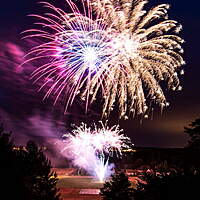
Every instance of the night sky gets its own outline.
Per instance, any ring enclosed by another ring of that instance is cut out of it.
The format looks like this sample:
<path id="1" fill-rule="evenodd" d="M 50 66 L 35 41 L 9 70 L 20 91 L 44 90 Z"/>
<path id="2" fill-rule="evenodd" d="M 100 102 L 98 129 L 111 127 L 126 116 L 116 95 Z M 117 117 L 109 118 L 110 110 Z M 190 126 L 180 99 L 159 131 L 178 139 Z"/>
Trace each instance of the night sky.
<path id="1" fill-rule="evenodd" d="M 28 139 L 34 139 L 38 136 L 53 137 L 59 137 L 68 130 L 71 123 L 78 123 L 82 120 L 90 123 L 95 119 L 100 119 L 98 111 L 91 111 L 89 116 L 84 116 L 80 102 L 75 102 L 75 105 L 68 111 L 71 113 L 66 116 L 63 115 L 64 100 L 59 102 L 56 106 L 52 106 L 54 99 L 43 100 L 44 93 L 37 93 L 37 85 L 33 85 L 29 79 L 33 66 L 28 66 L 25 68 L 18 68 L 19 64 L 23 61 L 23 56 L 28 48 L 28 41 L 22 41 L 20 33 L 24 30 L 32 27 L 34 20 L 26 15 L 30 14 L 42 12 L 41 6 L 37 4 L 38 0 L 8 0 L 1 2 L 0 11 L 0 103 L 0 111 L 1 121 L 3 121 L 7 130 L 13 131 L 13 135 L 17 142 L 22 143 Z M 187 144 L 187 140 L 186 136 L 183 132 L 185 126 L 192 121 L 200 116 L 200 89 L 199 91 L 200 80 L 199 76 L 200 72 L 199 62 L 200 30 L 200 11 L 199 13 L 200 3 L 196 0 L 150 0 L 149 6 L 156 5 L 162 3 L 168 3 L 172 6 L 169 12 L 170 19 L 176 20 L 183 25 L 183 30 L 180 35 L 187 41 L 184 45 L 186 66 L 184 66 L 185 74 L 181 79 L 183 91 L 179 92 L 170 91 L 165 93 L 171 105 L 162 114 L 158 108 L 154 108 L 153 118 L 141 122 L 138 118 L 118 121 L 113 116 L 108 123 L 113 124 L 118 123 L 131 138 L 133 142 L 136 146 L 171 147 L 182 147 Z M 55 3 L 63 8 L 64 0 L 49 1 Z"/>

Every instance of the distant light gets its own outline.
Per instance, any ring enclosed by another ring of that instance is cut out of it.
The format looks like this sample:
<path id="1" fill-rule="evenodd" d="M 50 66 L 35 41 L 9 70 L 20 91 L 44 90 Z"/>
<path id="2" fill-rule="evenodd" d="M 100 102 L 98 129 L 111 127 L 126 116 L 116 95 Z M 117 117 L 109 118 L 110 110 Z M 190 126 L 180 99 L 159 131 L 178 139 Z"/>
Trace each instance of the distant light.
<path id="1" fill-rule="evenodd" d="M 121 150 L 124 152 L 137 152 L 135 151 L 137 150 L 133 149 L 129 148 L 131 149 L 127 149 Z"/>

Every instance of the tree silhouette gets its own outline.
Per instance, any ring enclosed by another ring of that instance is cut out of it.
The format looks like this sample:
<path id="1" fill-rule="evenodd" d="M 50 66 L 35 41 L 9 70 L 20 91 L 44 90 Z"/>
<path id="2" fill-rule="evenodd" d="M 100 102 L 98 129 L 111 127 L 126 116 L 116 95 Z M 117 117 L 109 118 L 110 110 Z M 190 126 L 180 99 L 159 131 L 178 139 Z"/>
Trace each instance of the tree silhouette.
<path id="1" fill-rule="evenodd" d="M 2 123 L 0 126 L 0 159 L 1 167 L 5 167 L 10 166 L 12 161 L 13 161 L 13 157 L 14 155 L 12 151 L 13 147 L 14 147 L 13 142 L 10 141 L 10 139 L 11 133 L 8 133 L 4 131 L 4 128 Z"/>
<path id="2" fill-rule="evenodd" d="M 133 200 L 133 189 L 131 188 L 131 184 L 128 178 L 125 174 L 121 172 L 122 173 L 112 175 L 111 178 L 112 178 L 111 181 L 105 183 L 103 188 L 100 190 L 100 194 L 103 198 L 105 200 Z"/>
<path id="3" fill-rule="evenodd" d="M 42 148 L 38 148 L 36 144 L 34 142 L 30 141 L 26 144 L 26 149 L 22 148 L 17 152 L 20 169 L 23 178 L 26 183 L 25 185 L 25 189 L 26 193 L 29 198 L 27 199 L 42 200 L 59 200 L 58 189 L 56 188 L 57 180 L 55 172 L 51 172 L 51 164 L 44 154 Z"/>
<path id="4" fill-rule="evenodd" d="M 14 146 L 13 142 L 10 139 L 11 133 L 5 132 L 3 125 L 2 123 L 0 126 L 0 169 L 1 173 L 0 178 L 1 185 L 0 190 L 1 197 L 5 197 L 5 199 L 12 199 L 14 196 L 16 200 L 17 199 L 20 197 L 22 197 L 21 194 L 23 194 L 22 190 L 20 186 L 20 179 L 18 179 L 18 170 L 16 164 L 16 156 L 13 150 Z"/>
<path id="5" fill-rule="evenodd" d="M 138 187 L 137 188 L 134 192 L 134 200 L 175 200 L 179 199 L 184 200 L 196 200 L 199 195 L 199 178 L 200 178 L 199 174 L 190 174 L 172 173 L 172 174 L 160 176 L 146 174 L 145 178 L 147 183 L 148 184 L 139 183 Z"/>
<path id="6" fill-rule="evenodd" d="M 190 138 L 188 142 L 189 146 L 190 147 L 200 149 L 200 118 L 197 119 L 190 124 L 189 123 L 189 127 L 184 127 L 184 132 L 188 134 Z"/>
<path id="7" fill-rule="evenodd" d="M 17 199 L 24 200 L 59 200 L 59 195 L 58 190 L 56 186 L 57 182 L 56 174 L 51 171 L 51 164 L 45 155 L 42 149 L 37 146 L 34 142 L 29 141 L 25 147 L 16 148 L 10 139 L 11 134 L 5 132 L 3 127 L 1 124 L 0 129 L 0 168 L 1 174 L 0 178 L 1 184 L 0 191 L 1 197 L 5 197 L 5 200 Z"/>

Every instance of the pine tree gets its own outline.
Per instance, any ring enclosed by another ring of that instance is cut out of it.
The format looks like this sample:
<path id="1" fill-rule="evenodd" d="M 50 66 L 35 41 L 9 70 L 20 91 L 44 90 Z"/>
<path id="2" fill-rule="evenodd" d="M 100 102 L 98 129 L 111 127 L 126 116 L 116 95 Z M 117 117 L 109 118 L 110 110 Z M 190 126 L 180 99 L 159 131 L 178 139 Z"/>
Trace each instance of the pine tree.
<path id="1" fill-rule="evenodd" d="M 21 181 L 17 163 L 16 162 L 16 155 L 14 149 L 14 145 L 12 141 L 11 140 L 11 133 L 5 132 L 4 128 L 2 123 L 0 126 L 0 169 L 1 173 L 0 180 L 1 184 L 0 191 L 1 197 L 5 197 L 6 200 L 17 199 L 21 199 L 21 200 L 25 199 L 23 195 L 24 195 L 23 184 Z"/>
<path id="2" fill-rule="evenodd" d="M 0 126 L 0 159 L 1 167 L 7 167 L 12 162 L 14 154 L 13 154 L 12 150 L 14 146 L 12 142 L 10 140 L 11 133 L 8 133 L 4 131 L 4 128 L 2 123 Z"/>
<path id="3" fill-rule="evenodd" d="M 111 180 L 111 181 L 105 183 L 103 188 L 101 189 L 100 194 L 103 198 L 105 200 L 133 200 L 133 189 L 131 188 L 131 184 L 126 175 L 122 172 L 117 174 L 112 175 Z"/>
<path id="4" fill-rule="evenodd" d="M 0 180 L 1 185 L 0 190 L 1 197 L 6 200 L 20 199 L 21 200 L 59 200 L 59 195 L 58 190 L 56 186 L 58 180 L 55 173 L 51 171 L 51 163 L 44 154 L 43 150 L 37 146 L 34 142 L 28 142 L 26 148 L 22 147 L 16 148 L 11 140 L 11 134 L 4 131 L 3 125 L 0 125 L 0 169 L 1 173 Z"/>
<path id="5" fill-rule="evenodd" d="M 184 127 L 185 131 L 184 132 L 188 134 L 190 138 L 189 142 L 188 140 L 189 146 L 190 147 L 197 149 L 200 149 L 200 118 L 198 119 L 197 119 L 190 124 L 189 123 L 189 127 Z"/>
<path id="6" fill-rule="evenodd" d="M 147 184 L 139 183 L 136 190 L 134 192 L 134 200 L 175 200 L 179 199 L 184 200 L 194 200 L 198 199 L 199 193 L 199 184 L 198 184 L 200 176 L 199 174 L 195 175 L 189 174 L 175 173 L 167 175 L 157 176 L 154 174 L 145 174 L 144 173 Z"/>
<path id="7" fill-rule="evenodd" d="M 33 142 L 29 141 L 27 144 L 26 149 L 21 149 L 18 153 L 18 157 L 20 164 L 20 170 L 24 179 L 25 183 L 25 188 L 26 194 L 28 199 L 35 200 L 59 200 L 59 196 L 58 191 L 59 191 L 56 187 L 57 181 L 57 177 L 56 173 L 51 171 L 51 164 L 44 154 L 42 149 L 37 147 L 37 145 Z"/>

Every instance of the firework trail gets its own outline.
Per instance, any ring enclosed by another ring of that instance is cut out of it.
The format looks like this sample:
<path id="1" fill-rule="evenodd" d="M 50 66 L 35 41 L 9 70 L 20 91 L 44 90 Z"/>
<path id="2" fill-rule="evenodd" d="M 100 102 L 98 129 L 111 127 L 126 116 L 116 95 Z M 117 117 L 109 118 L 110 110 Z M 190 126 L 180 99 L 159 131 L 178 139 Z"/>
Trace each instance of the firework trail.
<path id="1" fill-rule="evenodd" d="M 101 96 L 103 100 L 103 107 L 102 116 L 107 118 L 115 106 L 119 112 L 119 117 L 127 119 L 129 115 L 133 116 L 136 114 L 146 116 L 152 105 L 158 104 L 162 109 L 169 105 L 162 90 L 161 86 L 163 82 L 167 83 L 169 89 L 176 90 L 181 90 L 177 71 L 181 71 L 181 67 L 184 63 L 182 56 L 183 50 L 180 44 L 184 42 L 177 34 L 181 29 L 181 25 L 173 20 L 168 20 L 167 10 L 169 9 L 169 4 L 164 4 L 158 5 L 147 12 L 143 8 L 148 1 L 144 0 L 98 0 L 82 1 L 82 13 L 78 8 L 76 4 L 70 0 L 66 0 L 67 4 L 71 8 L 71 12 L 68 13 L 46 2 L 41 3 L 50 11 L 42 16 L 36 15 L 32 15 L 40 20 L 38 24 L 41 28 L 26 30 L 26 37 L 38 37 L 42 39 L 43 43 L 33 48 L 27 56 L 33 56 L 25 62 L 27 62 L 37 59 L 41 60 L 45 59 L 43 64 L 34 71 L 32 77 L 36 82 L 41 79 L 45 82 L 40 89 L 50 84 L 51 86 L 44 97 L 55 96 L 55 103 L 63 92 L 67 97 L 65 113 L 77 95 L 86 102 L 86 112 L 88 106 Z"/>
<path id="2" fill-rule="evenodd" d="M 74 165 L 84 169 L 92 175 L 98 178 L 100 182 L 103 182 L 106 178 L 110 176 L 112 172 L 113 164 L 109 164 L 109 157 L 113 157 L 114 155 L 121 156 L 122 154 L 122 150 L 130 147 L 131 143 L 129 138 L 120 133 L 123 131 L 119 129 L 119 126 L 113 126 L 111 129 L 102 123 L 99 129 L 95 124 L 93 130 L 85 124 L 83 122 L 80 127 L 76 127 L 71 134 L 66 134 L 63 136 L 65 139 L 65 146 L 62 151 L 65 156 L 72 160 Z"/>

